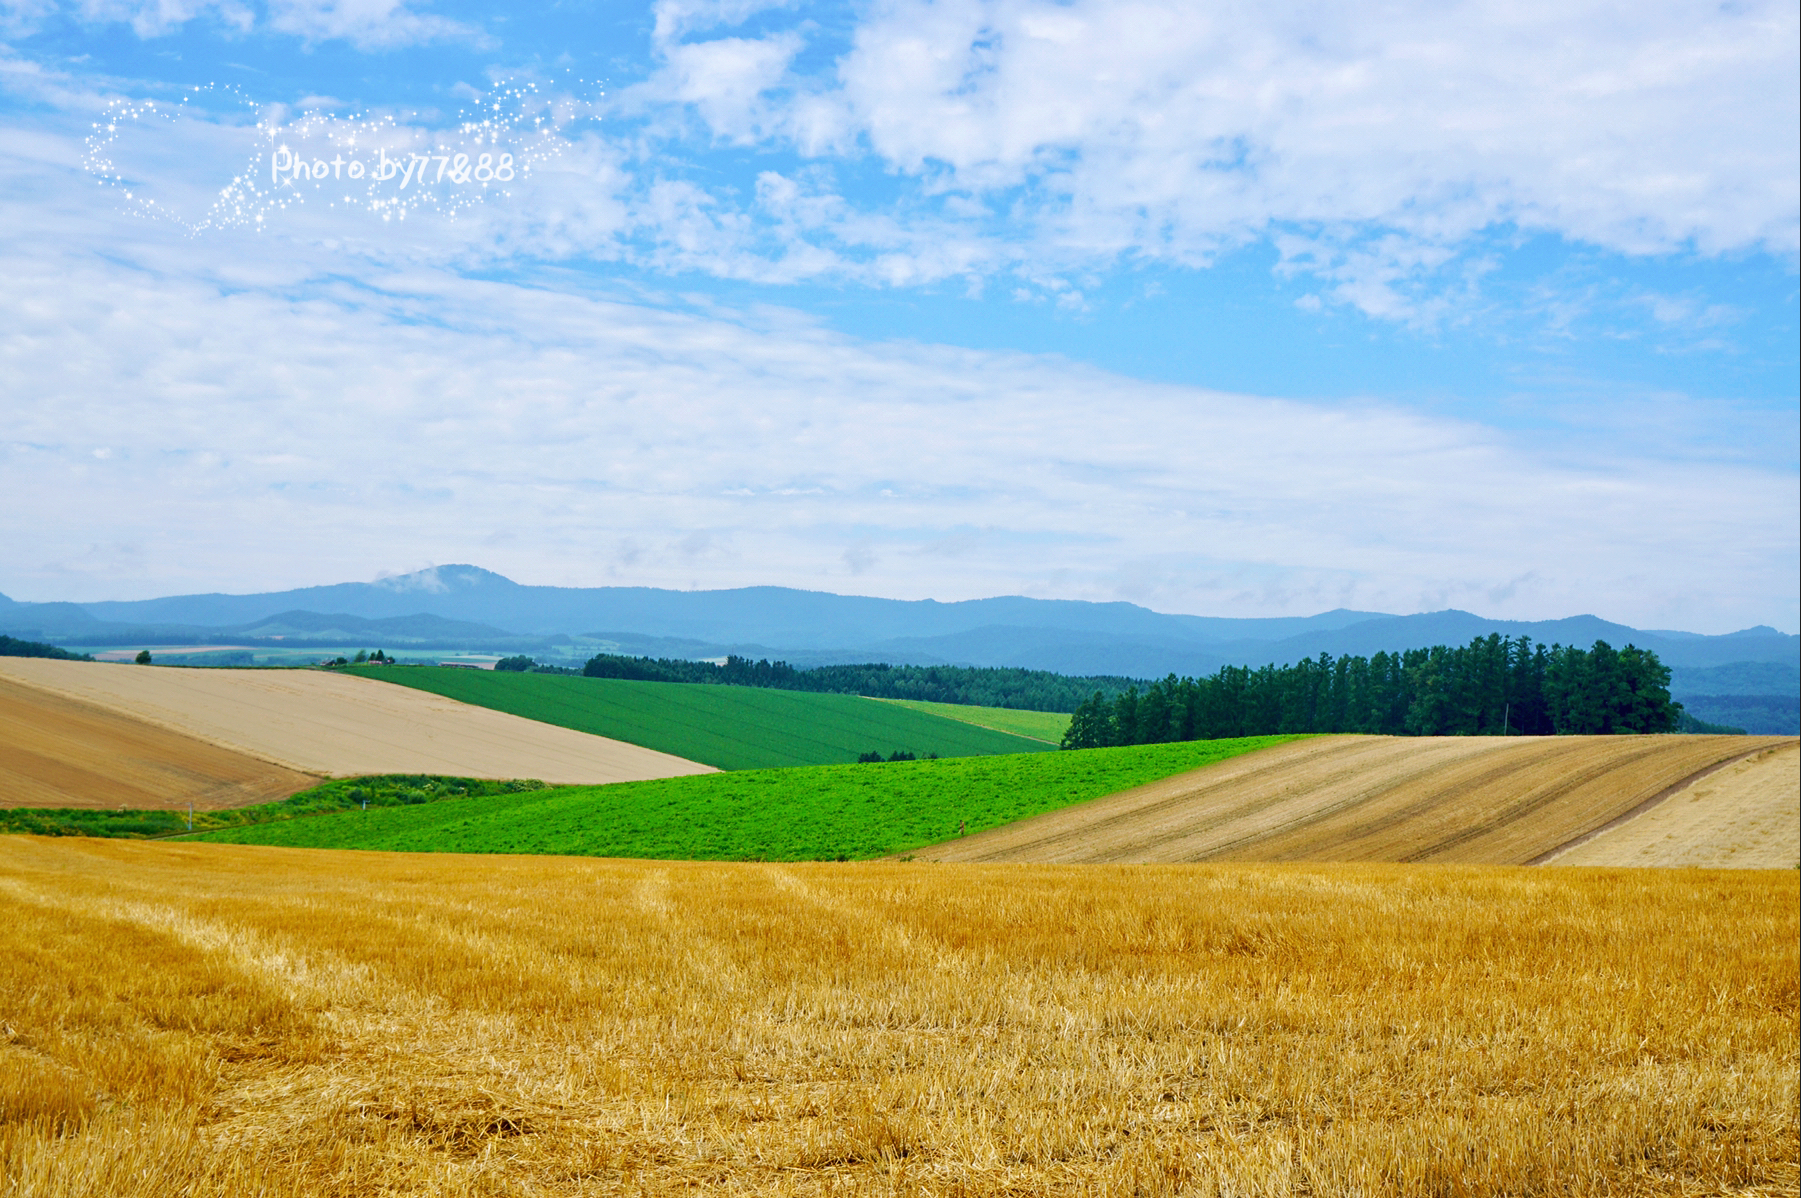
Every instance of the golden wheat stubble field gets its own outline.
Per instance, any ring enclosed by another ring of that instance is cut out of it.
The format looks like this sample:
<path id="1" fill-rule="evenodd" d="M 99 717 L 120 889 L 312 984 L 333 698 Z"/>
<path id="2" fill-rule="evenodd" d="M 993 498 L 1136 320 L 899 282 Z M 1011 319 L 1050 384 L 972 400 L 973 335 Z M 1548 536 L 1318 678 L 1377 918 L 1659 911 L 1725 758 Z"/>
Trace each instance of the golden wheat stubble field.
<path id="1" fill-rule="evenodd" d="M 1371 866 L 1000 867 L 889 863 L 781 866 L 335 853 L 226 846 L 0 838 L 0 1191 L 21 1195 L 235 1195 L 772 1193 L 1344 1195 L 1794 1194 L 1797 1182 L 1797 883 L 1795 873 Z"/>

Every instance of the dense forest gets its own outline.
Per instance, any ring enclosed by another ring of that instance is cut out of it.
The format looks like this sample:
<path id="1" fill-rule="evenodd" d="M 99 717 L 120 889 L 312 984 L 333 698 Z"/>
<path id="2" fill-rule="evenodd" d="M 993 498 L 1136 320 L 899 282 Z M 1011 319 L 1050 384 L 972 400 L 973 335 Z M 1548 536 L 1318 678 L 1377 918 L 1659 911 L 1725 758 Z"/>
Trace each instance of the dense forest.
<path id="1" fill-rule="evenodd" d="M 0 634 L 0 656 L 33 657 L 72 660 L 92 660 L 91 655 L 74 653 L 50 644 L 19 639 Z"/>
<path id="2" fill-rule="evenodd" d="M 1075 677 L 1029 669 L 891 665 L 880 663 L 827 666 L 799 670 L 783 662 L 755 661 L 732 655 L 722 664 L 674 659 L 656 659 L 599 654 L 588 661 L 581 673 L 591 677 L 734 685 L 824 693 L 834 693 L 1052 712 L 1072 712 L 1094 693 L 1109 697 L 1125 693 L 1138 683 L 1124 677 L 1100 676 Z"/>
<path id="3" fill-rule="evenodd" d="M 1653 653 L 1630 646 L 1618 651 L 1598 640 L 1590 650 L 1488 636 L 1459 649 L 1442 646 L 1362 657 L 1324 655 L 1287 666 L 1226 667 L 1206 679 L 1168 677 L 1141 692 L 1133 688 L 1110 697 L 1097 691 L 1075 711 L 1063 747 L 1082 748 L 1284 733 L 1364 733 L 1398 735 L 1521 735 L 1651 733 L 1676 731 L 1683 709 L 1669 697 L 1670 672 Z"/>

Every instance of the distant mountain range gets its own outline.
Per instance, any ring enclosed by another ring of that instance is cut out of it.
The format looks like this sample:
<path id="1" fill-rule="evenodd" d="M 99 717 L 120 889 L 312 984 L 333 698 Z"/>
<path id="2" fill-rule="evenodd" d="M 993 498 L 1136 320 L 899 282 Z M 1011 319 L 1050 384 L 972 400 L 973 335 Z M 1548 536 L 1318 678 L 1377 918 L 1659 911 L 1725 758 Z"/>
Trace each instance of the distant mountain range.
<path id="1" fill-rule="evenodd" d="M 770 587 L 688 592 L 640 588 L 570 588 L 525 586 L 473 565 L 450 565 L 383 580 L 250 595 L 207 594 L 125 602 L 17 603 L 0 595 L 0 633 L 81 646 L 212 643 L 479 649 L 577 656 L 602 648 L 612 652 L 697 658 L 736 653 L 806 665 L 873 660 L 917 664 L 1008 665 L 1067 673 L 1154 677 L 1211 673 L 1223 665 L 1285 663 L 1308 657 L 1463 643 L 1489 633 L 1586 646 L 1598 639 L 1650 648 L 1677 671 L 1677 689 L 1705 693 L 1794 693 L 1801 684 L 1801 639 L 1764 625 L 1722 636 L 1632 628 L 1587 615 L 1537 622 L 1494 620 L 1455 610 L 1404 616 L 1341 609 L 1303 618 L 1234 619 L 1158 613 L 1133 604 L 1006 597 L 947 603 L 870 598 Z M 1766 665 L 1764 673 L 1727 670 L 1698 691 L 1686 681 L 1689 672 Z"/>

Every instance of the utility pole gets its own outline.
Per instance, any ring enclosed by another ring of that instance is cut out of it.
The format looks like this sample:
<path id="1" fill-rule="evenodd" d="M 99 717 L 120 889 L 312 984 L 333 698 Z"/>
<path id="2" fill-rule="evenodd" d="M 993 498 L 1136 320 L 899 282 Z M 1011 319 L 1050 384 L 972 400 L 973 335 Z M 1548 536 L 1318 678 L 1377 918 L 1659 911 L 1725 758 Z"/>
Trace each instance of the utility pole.
<path id="1" fill-rule="evenodd" d="M 192 800 L 190 800 L 188 816 L 187 817 L 187 830 L 191 832 L 193 829 L 193 811 L 194 809 Z"/>
<path id="2" fill-rule="evenodd" d="M 1504 705 L 1504 724 L 1503 737 L 1508 736 L 1508 732 L 1510 712 L 1510 703 Z"/>

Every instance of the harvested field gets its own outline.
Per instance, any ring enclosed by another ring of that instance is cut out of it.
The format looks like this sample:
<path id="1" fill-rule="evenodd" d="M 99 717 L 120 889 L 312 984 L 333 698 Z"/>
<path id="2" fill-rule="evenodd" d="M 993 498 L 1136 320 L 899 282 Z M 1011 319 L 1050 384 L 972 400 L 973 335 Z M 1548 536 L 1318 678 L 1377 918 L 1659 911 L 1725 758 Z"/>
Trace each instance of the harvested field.
<path id="1" fill-rule="evenodd" d="M 1548 863 L 1562 865 L 1794 869 L 1801 861 L 1801 744 L 1791 740 L 1729 765 L 1694 782 L 1647 811 L 1551 859 Z"/>
<path id="2" fill-rule="evenodd" d="M 317 783 L 315 777 L 149 723 L 0 677 L 0 807 L 105 808 L 176 808 L 192 802 L 197 809 L 210 810 L 277 801 Z"/>
<path id="3" fill-rule="evenodd" d="M 0 657 L 0 678 L 127 715 L 308 774 L 333 775 L 421 773 L 480 778 L 535 778 L 554 783 L 604 783 L 710 772 L 710 767 L 648 749 L 449 700 L 420 691 L 334 673 L 303 670 L 181 669 Z"/>
<path id="4" fill-rule="evenodd" d="M 1797 879 L 1793 873 L 1256 866 L 1087 869 L 870 864 L 774 866 L 446 857 L 0 838 L 0 1185 L 18 1196 L 539 1195 L 687 1193 L 1434 1195 L 1794 1194 L 1797 1181 Z"/>
<path id="5" fill-rule="evenodd" d="M 1720 736 L 1451 738 L 1335 736 L 1308 739 L 919 851 L 932 860 L 982 862 L 1388 861 L 1487 864 L 1531 864 L 1663 795 L 1706 768 L 1782 743 L 1780 738 Z"/>

